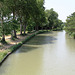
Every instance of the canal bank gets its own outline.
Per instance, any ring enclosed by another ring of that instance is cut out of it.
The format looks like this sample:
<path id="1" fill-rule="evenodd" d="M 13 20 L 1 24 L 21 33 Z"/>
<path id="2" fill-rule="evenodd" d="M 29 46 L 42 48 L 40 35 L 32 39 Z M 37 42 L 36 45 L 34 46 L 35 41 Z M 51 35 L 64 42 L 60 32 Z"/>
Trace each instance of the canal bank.
<path id="1" fill-rule="evenodd" d="M 0 75 L 75 75 L 75 41 L 74 39 L 70 39 L 65 33 L 65 31 L 54 31 L 56 32 L 51 32 L 40 34 L 39 34 L 21 46 L 17 51 L 10 55 L 10 58 L 9 56 L 5 62 L 4 62 L 0 68 Z"/>
<path id="2" fill-rule="evenodd" d="M 7 57 L 19 48 L 25 43 L 33 37 L 37 35 L 38 34 L 43 33 L 48 31 L 45 30 L 39 30 L 39 31 L 32 34 L 26 38 L 22 41 L 17 44 L 16 44 L 12 46 L 8 49 L 6 49 L 4 53 L 0 55 L 3 55 L 2 59 L 0 61 L 0 67 L 4 61 L 5 61 Z"/>

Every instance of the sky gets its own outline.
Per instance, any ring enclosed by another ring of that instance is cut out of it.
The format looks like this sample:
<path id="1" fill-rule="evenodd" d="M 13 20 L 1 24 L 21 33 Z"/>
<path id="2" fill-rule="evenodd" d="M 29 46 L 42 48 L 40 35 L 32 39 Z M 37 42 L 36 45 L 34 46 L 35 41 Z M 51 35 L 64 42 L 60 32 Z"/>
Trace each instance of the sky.
<path id="1" fill-rule="evenodd" d="M 74 11 L 75 13 L 75 0 L 45 0 L 45 5 L 44 5 L 46 9 L 50 9 L 53 8 L 55 12 L 56 11 L 58 13 L 59 17 L 58 18 L 64 22 L 66 21 L 67 17 L 68 16 L 72 14 Z"/>

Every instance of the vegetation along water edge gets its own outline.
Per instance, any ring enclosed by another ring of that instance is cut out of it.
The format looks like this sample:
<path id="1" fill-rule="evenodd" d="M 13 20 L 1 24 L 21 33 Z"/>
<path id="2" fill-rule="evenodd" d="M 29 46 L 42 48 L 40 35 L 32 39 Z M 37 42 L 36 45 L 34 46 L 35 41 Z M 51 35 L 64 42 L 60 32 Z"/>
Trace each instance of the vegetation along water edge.
<path id="1" fill-rule="evenodd" d="M 17 44 L 16 44 L 12 46 L 8 49 L 2 52 L 0 52 L 0 67 L 4 61 L 5 61 L 7 57 L 19 48 L 29 40 L 33 37 L 37 35 L 38 34 L 43 33 L 48 31 L 46 30 L 39 30 L 39 31 L 34 33 L 26 38 L 24 38 L 26 39 L 22 41 Z"/>

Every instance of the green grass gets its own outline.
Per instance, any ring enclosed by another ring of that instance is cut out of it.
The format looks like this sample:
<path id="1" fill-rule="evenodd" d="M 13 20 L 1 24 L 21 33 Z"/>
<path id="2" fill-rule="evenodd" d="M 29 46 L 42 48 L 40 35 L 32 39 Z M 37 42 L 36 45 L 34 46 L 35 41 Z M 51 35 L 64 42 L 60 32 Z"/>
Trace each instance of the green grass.
<path id="1" fill-rule="evenodd" d="M 7 55 L 8 51 L 3 51 L 1 52 L 0 53 L 0 63 L 6 55 Z"/>

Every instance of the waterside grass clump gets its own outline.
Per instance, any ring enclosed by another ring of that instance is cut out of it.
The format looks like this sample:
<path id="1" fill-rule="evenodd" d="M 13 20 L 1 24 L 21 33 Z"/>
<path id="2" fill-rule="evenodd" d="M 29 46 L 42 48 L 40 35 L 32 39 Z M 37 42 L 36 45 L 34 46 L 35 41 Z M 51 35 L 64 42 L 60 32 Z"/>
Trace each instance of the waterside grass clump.
<path id="1" fill-rule="evenodd" d="M 12 46 L 8 49 L 4 51 L 0 52 L 0 66 L 3 62 L 8 56 L 19 48 L 29 40 L 33 37 L 38 34 L 47 32 L 47 30 L 41 30 L 39 31 L 34 33 L 26 38 L 24 38 L 26 39 L 22 41 L 17 44 Z"/>
<path id="2" fill-rule="evenodd" d="M 0 62 L 2 62 L 4 58 L 8 53 L 9 52 L 5 50 L 5 51 L 0 52 Z"/>

